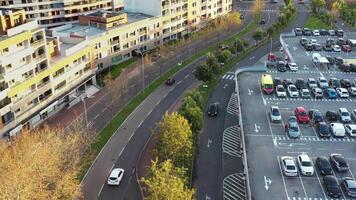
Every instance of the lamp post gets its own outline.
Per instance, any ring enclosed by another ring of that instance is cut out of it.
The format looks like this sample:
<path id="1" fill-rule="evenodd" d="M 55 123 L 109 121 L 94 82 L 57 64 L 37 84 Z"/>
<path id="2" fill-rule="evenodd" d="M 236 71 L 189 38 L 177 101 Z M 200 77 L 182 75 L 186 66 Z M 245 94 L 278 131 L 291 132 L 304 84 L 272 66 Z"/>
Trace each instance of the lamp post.
<path id="1" fill-rule="evenodd" d="M 140 56 L 141 54 L 141 63 L 142 79 L 142 94 L 144 94 L 145 84 L 145 78 L 144 63 L 144 54 L 141 50 L 140 52 L 136 51 Z"/>
<path id="2" fill-rule="evenodd" d="M 83 96 L 73 96 L 76 98 L 81 98 L 79 99 L 83 102 L 84 110 L 85 123 L 87 134 L 89 130 L 88 129 L 88 125 L 87 110 L 85 98 L 87 97 L 88 98 L 92 98 L 95 96 L 89 96 L 91 97 L 87 96 L 85 97 Z"/>

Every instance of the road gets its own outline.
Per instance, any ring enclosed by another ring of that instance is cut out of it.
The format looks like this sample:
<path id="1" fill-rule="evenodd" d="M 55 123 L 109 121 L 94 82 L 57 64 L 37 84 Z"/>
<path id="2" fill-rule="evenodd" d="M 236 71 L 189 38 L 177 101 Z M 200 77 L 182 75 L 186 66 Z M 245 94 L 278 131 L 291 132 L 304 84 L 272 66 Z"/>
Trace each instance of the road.
<path id="1" fill-rule="evenodd" d="M 151 130 L 169 108 L 169 107 L 175 103 L 178 98 L 195 80 L 192 72 L 201 60 L 197 60 L 180 72 L 174 77 L 177 82 L 176 86 L 169 88 L 163 85 L 147 98 L 121 126 L 110 139 L 89 170 L 83 181 L 84 199 L 111 199 L 114 197 L 118 199 L 142 199 L 136 178 L 135 168 L 136 170 L 137 160 L 145 144 L 148 140 L 151 134 Z M 107 187 L 106 182 L 107 177 L 111 169 L 117 166 L 125 169 L 125 178 L 119 188 Z M 94 116 L 95 110 L 91 110 L 88 116 L 90 120 L 94 119 L 92 123 L 99 131 L 104 126 L 109 119 L 101 116 L 96 117 L 98 111 Z M 203 43 L 194 49 L 201 49 L 209 43 Z M 250 20 L 246 20 L 244 25 L 238 28 L 243 28 Z M 179 60 L 175 60 L 171 63 L 178 63 Z M 98 102 L 105 105 L 105 101 Z M 216 41 L 213 37 L 210 41 Z"/>
<path id="2" fill-rule="evenodd" d="M 240 141 L 238 129 L 234 128 L 237 124 L 237 116 L 229 113 L 229 104 L 230 98 L 235 90 L 233 75 L 233 71 L 223 76 L 210 98 L 208 103 L 216 102 L 220 102 L 221 111 L 217 118 L 211 118 L 205 117 L 203 132 L 199 135 L 198 148 L 198 152 L 196 164 L 198 169 L 197 176 L 195 183 L 198 199 L 221 199 L 222 196 L 225 199 L 245 199 L 245 189 L 243 177 L 243 168 L 239 149 L 235 149 L 239 146 Z M 270 50 L 270 43 L 255 51 L 246 58 L 240 61 L 238 66 L 251 66 L 255 64 L 257 60 L 267 54 Z M 303 14 L 298 14 L 296 22 L 286 29 L 291 31 L 293 27 L 300 27 L 306 20 L 308 16 L 304 5 L 296 5 L 298 10 Z M 273 45 L 273 49 L 279 49 L 280 46 L 279 39 L 272 40 Z M 259 108 L 251 108 L 248 112 L 253 112 Z M 230 145 L 232 141 L 236 145 Z M 231 137 L 236 138 L 229 140 Z M 231 150 L 226 152 L 226 149 Z M 259 127 L 254 128 L 259 129 Z"/>

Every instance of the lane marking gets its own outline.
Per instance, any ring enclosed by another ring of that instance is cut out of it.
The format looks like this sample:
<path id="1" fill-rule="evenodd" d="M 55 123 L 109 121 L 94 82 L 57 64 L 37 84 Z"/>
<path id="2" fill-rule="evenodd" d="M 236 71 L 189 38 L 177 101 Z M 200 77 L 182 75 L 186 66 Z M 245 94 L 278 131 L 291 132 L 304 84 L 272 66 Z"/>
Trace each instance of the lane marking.
<path id="1" fill-rule="evenodd" d="M 99 197 L 103 189 L 104 185 L 103 183 L 102 185 L 97 196 L 98 197 Z"/>
<path id="2" fill-rule="evenodd" d="M 302 188 L 307 199 L 308 199 L 308 197 L 303 183 L 300 173 L 298 173 L 299 180 L 301 181 Z"/>
<path id="3" fill-rule="evenodd" d="M 285 193 L 287 198 L 289 198 L 288 192 L 284 178 L 284 177 L 281 166 L 280 161 L 280 159 L 278 155 L 277 157 L 277 161 L 279 166 L 281 177 L 282 175 L 282 179 L 284 187 Z"/>
<path id="4" fill-rule="evenodd" d="M 318 181 L 323 193 L 325 200 L 327 197 L 322 184 L 321 183 L 318 173 L 318 172 L 315 167 L 313 163 L 314 170 L 317 177 Z"/>

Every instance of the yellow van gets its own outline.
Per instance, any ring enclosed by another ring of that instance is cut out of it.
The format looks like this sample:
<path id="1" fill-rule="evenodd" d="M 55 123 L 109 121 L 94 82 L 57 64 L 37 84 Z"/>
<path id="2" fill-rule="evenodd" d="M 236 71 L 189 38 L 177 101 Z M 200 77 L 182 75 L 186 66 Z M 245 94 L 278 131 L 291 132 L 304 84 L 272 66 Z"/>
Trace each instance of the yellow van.
<path id="1" fill-rule="evenodd" d="M 264 93 L 271 94 L 273 93 L 273 80 L 271 75 L 267 74 L 263 74 L 261 77 L 261 88 Z"/>

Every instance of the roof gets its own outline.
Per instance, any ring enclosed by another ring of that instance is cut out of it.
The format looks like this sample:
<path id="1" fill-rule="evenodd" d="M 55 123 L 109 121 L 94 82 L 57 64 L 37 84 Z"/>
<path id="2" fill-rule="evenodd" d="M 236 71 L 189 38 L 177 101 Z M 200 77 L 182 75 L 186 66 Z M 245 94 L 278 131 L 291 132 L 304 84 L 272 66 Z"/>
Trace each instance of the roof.
<path id="1" fill-rule="evenodd" d="M 89 26 L 83 26 L 78 24 L 74 24 L 71 26 L 66 27 L 68 28 L 63 28 L 63 26 L 62 25 L 62 29 L 57 29 L 56 32 L 59 33 L 69 34 L 73 34 L 81 36 L 85 36 L 92 37 L 102 33 L 105 33 L 105 31 L 95 27 Z M 60 26 L 59 28 L 61 28 Z"/>
<path id="2" fill-rule="evenodd" d="M 302 155 L 299 155 L 302 160 L 306 161 L 310 161 L 310 160 L 309 156 L 305 154 L 300 154 Z"/>

